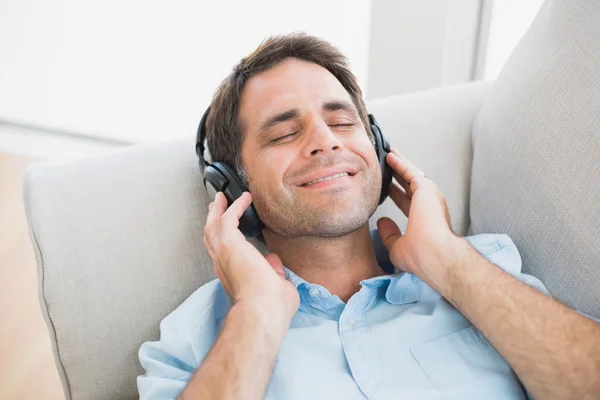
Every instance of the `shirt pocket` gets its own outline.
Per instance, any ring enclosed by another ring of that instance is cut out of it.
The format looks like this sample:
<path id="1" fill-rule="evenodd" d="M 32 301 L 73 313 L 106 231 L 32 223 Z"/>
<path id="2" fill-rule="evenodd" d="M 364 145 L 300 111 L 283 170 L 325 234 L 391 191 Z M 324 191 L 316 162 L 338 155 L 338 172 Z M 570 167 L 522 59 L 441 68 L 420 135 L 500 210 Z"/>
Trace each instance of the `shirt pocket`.
<path id="1" fill-rule="evenodd" d="M 433 385 L 442 394 L 444 399 L 462 399 L 481 398 L 485 395 L 486 400 L 497 399 L 526 399 L 524 391 L 518 379 L 510 367 L 502 357 L 475 327 L 471 326 L 464 329 L 424 343 L 410 347 L 411 353 Z"/>

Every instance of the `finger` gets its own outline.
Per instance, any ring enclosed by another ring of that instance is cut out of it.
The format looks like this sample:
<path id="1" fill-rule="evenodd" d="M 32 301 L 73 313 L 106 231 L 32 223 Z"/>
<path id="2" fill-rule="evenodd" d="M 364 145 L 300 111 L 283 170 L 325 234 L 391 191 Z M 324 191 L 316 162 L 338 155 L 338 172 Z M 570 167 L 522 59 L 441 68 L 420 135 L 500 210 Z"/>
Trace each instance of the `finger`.
<path id="1" fill-rule="evenodd" d="M 382 242 L 388 251 L 390 251 L 396 241 L 402 237 L 400 230 L 395 222 L 389 218 L 384 217 L 377 220 L 377 226 Z"/>
<path id="2" fill-rule="evenodd" d="M 281 260 L 277 254 L 273 253 L 270 253 L 265 256 L 265 258 L 273 268 L 275 272 L 283 278 L 285 278 L 285 270 Z"/>
<path id="3" fill-rule="evenodd" d="M 206 225 L 212 225 L 216 221 L 218 221 L 226 209 L 227 204 L 227 200 L 222 192 L 218 192 L 215 197 L 214 201 L 210 203 L 209 208 L 207 216 Z"/>
<path id="4" fill-rule="evenodd" d="M 400 174 L 393 170 L 392 175 L 395 180 L 404 187 L 404 186 L 408 184 L 405 180 Z"/>
<path id="5" fill-rule="evenodd" d="M 223 215 L 223 221 L 236 227 L 239 226 L 239 220 L 242 216 L 244 212 L 250 205 L 252 201 L 252 197 L 249 192 L 245 192 L 237 199 L 236 199 Z"/>
<path id="6" fill-rule="evenodd" d="M 390 151 L 404 161 L 413 166 L 416 166 L 408 158 L 401 153 L 399 151 L 397 148 L 391 148 L 391 150 Z"/>
<path id="7" fill-rule="evenodd" d="M 420 171 L 405 158 L 398 153 L 394 148 L 392 151 L 386 155 L 386 160 L 387 162 L 393 170 L 400 178 L 400 179 L 410 183 L 419 173 Z"/>
<path id="8" fill-rule="evenodd" d="M 225 212 L 227 210 L 228 204 L 227 198 L 223 192 L 219 191 L 216 195 L 212 208 L 217 208 L 217 210 L 219 210 L 221 214 Z"/>
<path id="9" fill-rule="evenodd" d="M 408 183 L 400 173 L 393 169 L 392 170 L 393 176 L 396 180 L 399 183 L 403 186 Z M 391 153 L 399 157 L 409 163 L 411 162 L 404 157 L 403 157 L 396 148 L 391 148 Z"/>
<path id="10" fill-rule="evenodd" d="M 405 181 L 411 185 L 413 180 L 420 177 L 424 176 L 420 169 L 418 168 L 399 153 L 396 149 L 392 149 L 392 151 L 386 156 L 386 160 L 395 172 Z"/>
<path id="11" fill-rule="evenodd" d="M 392 182 L 390 186 L 389 196 L 400 209 L 404 215 L 408 217 L 410 208 L 411 200 L 408 195 L 401 187 L 396 184 Z"/>
<path id="12" fill-rule="evenodd" d="M 400 186 L 406 194 L 410 200 L 412 197 L 412 192 L 410 188 L 410 184 L 403 179 L 398 174 L 394 173 L 393 175 L 394 179 Z"/>
<path id="13" fill-rule="evenodd" d="M 218 238 L 220 230 L 220 221 L 227 205 L 227 201 L 223 193 L 219 192 L 215 195 L 215 200 L 210 204 L 204 231 L 205 245 L 214 261 L 214 256 L 218 250 L 219 246 Z"/>

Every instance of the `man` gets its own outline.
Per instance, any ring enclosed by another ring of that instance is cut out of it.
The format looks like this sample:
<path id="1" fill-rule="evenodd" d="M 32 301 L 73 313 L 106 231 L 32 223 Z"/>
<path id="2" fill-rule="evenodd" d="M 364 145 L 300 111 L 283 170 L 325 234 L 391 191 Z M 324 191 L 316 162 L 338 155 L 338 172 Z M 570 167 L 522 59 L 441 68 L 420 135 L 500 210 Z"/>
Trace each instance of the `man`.
<path id="1" fill-rule="evenodd" d="M 161 341 L 145 343 L 140 350 L 140 360 L 147 373 L 137 379 L 141 399 L 371 398 L 522 399 L 529 395 L 539 399 L 591 399 L 600 397 L 600 326 L 530 287 L 546 290 L 537 279 L 520 273 L 520 258 L 513 243 L 504 235 L 482 235 L 460 239 L 451 231 L 445 199 L 433 182 L 395 149 L 385 157 L 397 182 L 390 186 L 390 197 L 410 219 L 404 235 L 390 219 L 378 220 L 378 232 L 387 252 L 376 254 L 377 235 L 369 234 L 368 219 L 376 209 L 382 189 L 382 176 L 360 90 L 342 55 L 326 42 L 299 33 L 271 38 L 238 65 L 215 93 L 206 124 L 212 159 L 231 164 L 249 190 L 229 206 L 223 194 L 218 193 L 208 212 L 204 241 L 219 279 L 204 285 L 161 323 Z M 263 236 L 270 253 L 265 257 L 248 242 L 238 228 L 239 219 L 252 204 L 264 224 Z"/>

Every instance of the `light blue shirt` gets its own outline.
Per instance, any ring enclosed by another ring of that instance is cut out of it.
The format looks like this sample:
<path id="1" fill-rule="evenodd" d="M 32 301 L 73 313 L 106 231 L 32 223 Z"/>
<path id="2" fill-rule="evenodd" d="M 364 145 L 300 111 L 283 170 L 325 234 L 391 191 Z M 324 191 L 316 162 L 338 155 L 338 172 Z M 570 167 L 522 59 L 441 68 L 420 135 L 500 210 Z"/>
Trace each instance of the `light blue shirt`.
<path id="1" fill-rule="evenodd" d="M 527 395 L 512 369 L 480 332 L 451 305 L 416 276 L 394 270 L 376 232 L 373 232 L 374 244 L 380 265 L 391 274 L 362 281 L 360 290 L 345 303 L 322 286 L 309 283 L 286 269 L 286 278 L 296 286 L 300 296 L 300 306 L 280 349 L 266 394 L 265 399 L 461 399 L 526 399 Z M 204 285 L 160 323 L 160 341 L 144 343 L 138 353 L 146 374 L 137 378 L 140 398 L 144 400 L 175 399 L 187 384 L 208 353 L 217 338 L 231 303 L 219 282 L 215 280 Z M 521 273 L 521 258 L 511 239 L 507 235 L 483 234 L 465 238 L 475 249 L 491 262 L 526 283 L 547 294 L 545 287 L 537 278 Z"/>

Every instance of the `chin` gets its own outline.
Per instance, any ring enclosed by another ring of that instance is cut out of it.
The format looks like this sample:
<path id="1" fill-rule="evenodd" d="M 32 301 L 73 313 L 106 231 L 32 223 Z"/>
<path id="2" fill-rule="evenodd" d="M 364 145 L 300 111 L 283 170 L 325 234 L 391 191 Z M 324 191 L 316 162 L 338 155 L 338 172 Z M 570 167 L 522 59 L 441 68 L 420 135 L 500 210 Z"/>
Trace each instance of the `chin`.
<path id="1" fill-rule="evenodd" d="M 380 188 L 370 187 L 362 187 L 360 191 L 348 190 L 328 190 L 325 196 L 318 195 L 304 196 L 293 196 L 289 198 L 279 198 L 277 202 L 272 198 L 267 198 L 259 195 L 255 197 L 255 206 L 267 228 L 278 236 L 286 238 L 313 237 L 333 238 L 348 235 L 358 230 L 366 224 L 377 208 Z"/>
<path id="2" fill-rule="evenodd" d="M 361 228 L 367 223 L 372 213 L 369 207 L 359 206 L 359 203 L 355 202 L 353 203 L 348 203 L 348 206 L 344 207 L 337 203 L 335 208 L 323 207 L 311 212 L 306 211 L 303 216 L 298 215 L 299 219 L 296 228 L 307 235 L 328 238 L 345 236 L 354 232 Z"/>
<path id="3" fill-rule="evenodd" d="M 364 226 L 368 222 L 368 218 L 364 219 L 349 220 L 347 219 L 335 221 L 327 221 L 327 224 L 320 224 L 320 226 L 315 227 L 314 231 L 313 236 L 316 236 L 326 238 L 331 238 L 342 237 L 353 233 L 357 231 Z"/>

